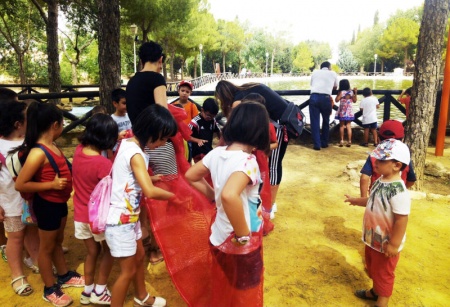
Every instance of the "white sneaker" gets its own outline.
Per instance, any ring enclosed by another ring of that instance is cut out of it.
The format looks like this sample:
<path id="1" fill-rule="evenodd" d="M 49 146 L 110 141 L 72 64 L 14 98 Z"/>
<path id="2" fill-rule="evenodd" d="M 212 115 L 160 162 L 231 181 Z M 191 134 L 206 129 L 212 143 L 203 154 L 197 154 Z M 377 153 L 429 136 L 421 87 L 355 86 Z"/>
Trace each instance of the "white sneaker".
<path id="1" fill-rule="evenodd" d="M 272 205 L 272 212 L 276 213 L 277 211 L 277 205 L 278 204 L 274 203 Z"/>
<path id="2" fill-rule="evenodd" d="M 91 304 L 90 297 L 91 299 L 91 294 L 87 294 L 83 291 L 81 294 L 80 299 L 80 303 L 84 305 L 88 305 Z"/>
<path id="3" fill-rule="evenodd" d="M 91 292 L 90 299 L 90 303 L 94 304 L 105 305 L 110 305 L 111 303 L 111 294 L 107 288 L 105 288 L 105 290 L 100 294 L 96 294 L 95 290 Z"/>
<path id="4" fill-rule="evenodd" d="M 23 260 L 23 264 L 24 263 L 26 267 L 30 268 L 33 272 L 33 273 L 38 274 L 40 273 L 38 266 L 36 266 L 33 262 L 32 258 L 30 257 L 26 258 L 26 256 Z"/>

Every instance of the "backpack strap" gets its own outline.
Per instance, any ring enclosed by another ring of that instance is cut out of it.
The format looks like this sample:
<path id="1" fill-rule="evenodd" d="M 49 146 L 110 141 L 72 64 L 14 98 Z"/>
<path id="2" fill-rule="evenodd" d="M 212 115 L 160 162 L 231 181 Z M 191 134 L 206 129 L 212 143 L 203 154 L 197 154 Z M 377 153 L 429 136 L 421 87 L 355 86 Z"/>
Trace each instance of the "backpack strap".
<path id="1" fill-rule="evenodd" d="M 45 154 L 56 174 L 60 177 L 60 172 L 58 167 L 53 157 L 52 156 L 43 145 L 37 143 L 35 147 L 39 148 L 44 151 Z"/>
<path id="2" fill-rule="evenodd" d="M 6 165 L 6 159 L 3 155 L 3 154 L 0 153 L 0 161 L 1 165 L 4 165 L 2 166 Z"/>

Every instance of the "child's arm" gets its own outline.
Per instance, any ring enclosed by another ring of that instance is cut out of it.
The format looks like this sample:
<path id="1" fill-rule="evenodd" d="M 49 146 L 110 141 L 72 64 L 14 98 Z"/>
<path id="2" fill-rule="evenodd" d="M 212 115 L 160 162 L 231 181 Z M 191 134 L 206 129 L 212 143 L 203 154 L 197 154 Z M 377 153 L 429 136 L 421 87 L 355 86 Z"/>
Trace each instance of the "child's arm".
<path id="1" fill-rule="evenodd" d="M 144 158 L 140 154 L 136 154 L 130 159 L 131 168 L 138 183 L 141 187 L 144 195 L 149 198 L 160 200 L 168 199 L 174 196 L 174 194 L 158 187 L 154 186 L 146 168 Z"/>
<path id="2" fill-rule="evenodd" d="M 208 184 L 204 178 L 209 172 L 209 168 L 205 167 L 202 161 L 200 161 L 188 169 L 185 175 L 186 180 L 197 190 L 206 196 L 210 200 L 215 200 L 215 194 L 213 188 Z"/>
<path id="3" fill-rule="evenodd" d="M 199 147 L 200 147 L 209 141 L 201 139 L 199 139 L 191 136 L 189 140 L 189 141 L 197 143 Z"/>
<path id="4" fill-rule="evenodd" d="M 352 101 L 355 103 L 357 100 L 357 88 L 355 88 L 357 87 L 353 88 L 353 91 L 354 95 L 352 97 Z"/>
<path id="5" fill-rule="evenodd" d="M 340 91 L 336 97 L 335 100 L 335 102 L 339 102 L 342 96 L 342 91 Z"/>
<path id="6" fill-rule="evenodd" d="M 46 157 L 45 153 L 41 149 L 37 148 L 33 148 L 28 155 L 26 161 L 21 170 L 16 180 L 15 185 L 15 189 L 20 192 L 29 193 L 45 191 L 50 190 L 62 190 L 66 187 L 67 183 L 67 178 L 59 178 L 56 173 L 55 177 L 53 181 L 45 182 L 37 182 L 32 180 L 34 176 L 41 166 L 45 163 Z"/>
<path id="7" fill-rule="evenodd" d="M 246 222 L 243 207 L 242 201 L 240 196 L 242 192 L 250 182 L 250 178 L 243 172 L 235 172 L 231 174 L 223 188 L 221 195 L 222 204 L 225 212 L 232 226 L 237 237 L 245 236 L 249 235 L 250 231 Z"/>
<path id="8" fill-rule="evenodd" d="M 277 142 L 274 142 L 270 143 L 270 150 L 273 150 L 277 148 L 278 147 L 278 143 Z"/>
<path id="9" fill-rule="evenodd" d="M 349 195 L 345 195 L 346 199 L 343 201 L 351 203 L 349 204 L 355 206 L 360 206 L 364 207 L 367 205 L 368 197 L 352 197 Z"/>
<path id="10" fill-rule="evenodd" d="M 402 241 L 405 234 L 408 221 L 408 215 L 403 215 L 395 214 L 394 212 L 394 225 L 391 237 L 384 248 L 386 257 L 393 257 L 397 256 L 398 252 L 398 248 L 400 247 Z"/>
<path id="11" fill-rule="evenodd" d="M 370 180 L 370 176 L 367 175 L 362 173 L 360 177 L 360 193 L 361 197 L 368 197 L 368 193 Z"/>

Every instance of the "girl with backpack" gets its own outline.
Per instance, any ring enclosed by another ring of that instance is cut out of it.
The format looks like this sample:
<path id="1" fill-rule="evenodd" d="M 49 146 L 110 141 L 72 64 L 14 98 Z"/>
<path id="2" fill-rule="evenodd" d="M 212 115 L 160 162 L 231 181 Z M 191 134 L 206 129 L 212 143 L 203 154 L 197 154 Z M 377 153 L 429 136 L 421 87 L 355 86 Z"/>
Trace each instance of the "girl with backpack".
<path id="1" fill-rule="evenodd" d="M 75 237 L 84 241 L 87 252 L 84 264 L 85 283 L 84 290 L 81 295 L 80 300 L 80 304 L 98 304 L 109 305 L 111 302 L 111 295 L 106 286 L 108 277 L 110 273 L 114 260 L 106 243 L 104 233 L 94 234 L 89 224 L 89 210 L 88 206 L 91 194 L 98 182 L 111 172 L 112 165 L 112 161 L 102 155 L 102 151 L 109 150 L 116 145 L 118 133 L 118 126 L 112 117 L 106 114 L 99 113 L 92 116 L 79 140 L 81 144 L 77 146 L 74 154 L 73 163 L 73 179 L 74 193 L 73 197 L 74 211 Z M 94 281 L 96 265 L 98 258 L 103 247 L 103 255 L 100 261 L 97 284 L 94 286 Z"/>
<path id="2" fill-rule="evenodd" d="M 27 126 L 24 143 L 14 150 L 22 151 L 27 158 L 16 180 L 15 189 L 23 193 L 34 193 L 32 208 L 36 216 L 40 241 L 38 261 L 41 276 L 44 283 L 43 299 L 57 306 L 66 306 L 72 303 L 71 297 L 62 292 L 61 288 L 72 287 L 84 287 L 84 277 L 74 271 L 69 271 L 66 266 L 62 246 L 68 211 L 67 201 L 69 200 L 72 189 L 72 179 L 69 166 L 62 152 L 54 142 L 61 134 L 63 129 L 63 114 L 55 105 L 48 103 L 31 102 L 27 110 Z M 52 269 L 52 261 L 57 269 L 57 283 L 55 280 Z"/>
<path id="3" fill-rule="evenodd" d="M 165 144 L 169 138 L 174 136 L 177 131 L 177 125 L 171 113 L 164 107 L 154 104 L 146 108 L 141 112 L 133 126 L 134 136 L 128 139 L 123 139 L 117 152 L 112 171 L 112 185 L 111 202 L 106 223 L 105 236 L 112 256 L 118 259 L 120 267 L 120 273 L 112 288 L 112 295 L 111 306 L 123 306 L 130 282 L 133 280 L 135 289 L 134 306 L 148 306 L 161 307 L 166 305 L 166 300 L 160 297 L 151 297 L 146 290 L 144 276 L 145 272 L 144 261 L 145 252 L 142 242 L 142 234 L 139 216 L 141 210 L 140 205 L 142 195 L 148 198 L 164 200 L 171 198 L 174 194 L 153 185 L 148 171 L 148 157 L 144 152 L 144 148 L 154 149 Z"/>

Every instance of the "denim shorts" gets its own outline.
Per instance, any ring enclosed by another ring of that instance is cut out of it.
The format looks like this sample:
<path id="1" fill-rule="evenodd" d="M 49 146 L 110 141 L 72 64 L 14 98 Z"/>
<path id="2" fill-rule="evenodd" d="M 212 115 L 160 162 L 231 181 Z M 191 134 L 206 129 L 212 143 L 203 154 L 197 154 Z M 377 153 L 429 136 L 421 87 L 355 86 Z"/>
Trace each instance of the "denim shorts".
<path id="1" fill-rule="evenodd" d="M 142 234 L 140 222 L 135 223 L 131 223 L 120 225 L 106 225 L 105 235 L 106 241 L 110 249 L 111 255 L 116 258 L 125 257 L 129 257 L 135 255 L 137 250 L 137 245 L 136 241 L 142 238 Z"/>
<path id="2" fill-rule="evenodd" d="M 362 126 L 363 128 L 368 129 L 376 129 L 377 127 L 377 122 L 373 122 L 375 123 L 363 124 Z"/>

